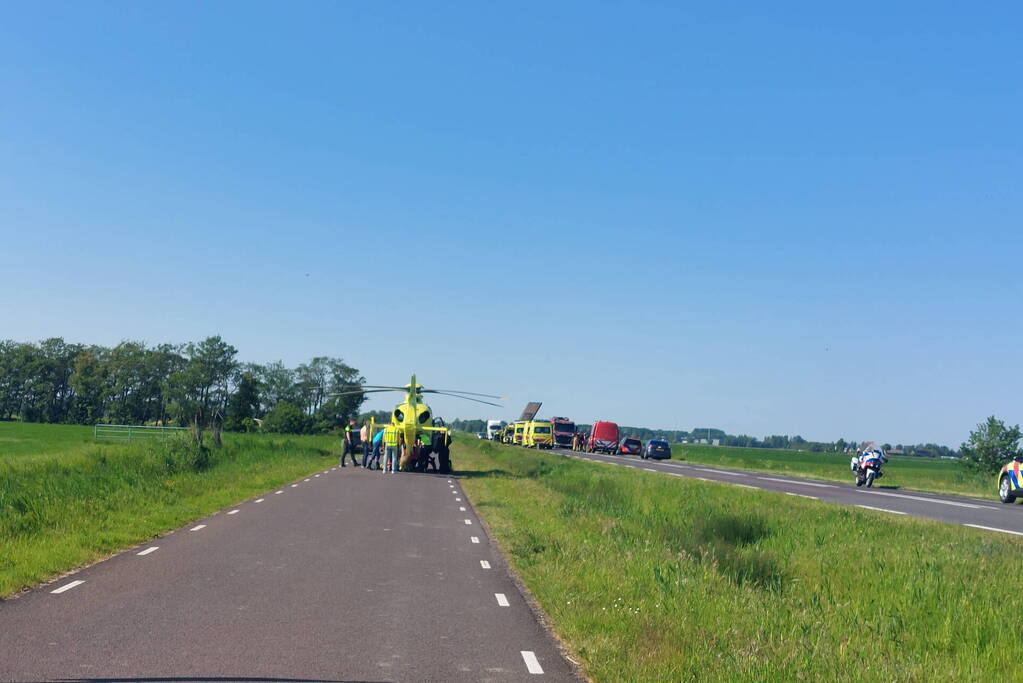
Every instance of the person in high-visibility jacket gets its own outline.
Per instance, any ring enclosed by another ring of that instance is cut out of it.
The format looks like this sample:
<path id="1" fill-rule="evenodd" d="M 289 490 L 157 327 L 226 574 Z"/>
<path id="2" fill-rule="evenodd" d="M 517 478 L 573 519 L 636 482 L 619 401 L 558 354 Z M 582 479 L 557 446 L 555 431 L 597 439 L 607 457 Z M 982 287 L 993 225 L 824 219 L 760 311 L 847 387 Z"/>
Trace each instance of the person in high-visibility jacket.
<path id="1" fill-rule="evenodd" d="M 353 466 L 358 467 L 359 463 L 356 457 L 356 452 L 360 444 L 360 432 L 356 425 L 356 418 L 351 418 L 348 426 L 346 426 L 342 434 L 343 442 L 343 451 L 341 457 L 341 467 L 345 467 L 346 456 L 350 456 L 352 461 Z"/>
<path id="2" fill-rule="evenodd" d="M 389 471 L 393 473 L 399 470 L 400 451 L 399 444 L 399 432 L 398 428 L 392 425 L 388 425 L 384 428 L 383 435 L 383 439 L 385 451 L 384 463 L 385 471 Z"/>

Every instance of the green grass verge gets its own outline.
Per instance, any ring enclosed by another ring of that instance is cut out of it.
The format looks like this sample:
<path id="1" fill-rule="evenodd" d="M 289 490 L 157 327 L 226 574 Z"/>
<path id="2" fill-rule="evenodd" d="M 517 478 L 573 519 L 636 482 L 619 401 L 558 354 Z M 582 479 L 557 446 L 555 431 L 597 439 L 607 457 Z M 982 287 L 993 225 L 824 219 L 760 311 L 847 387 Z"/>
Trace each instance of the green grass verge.
<path id="1" fill-rule="evenodd" d="M 853 481 L 849 468 L 850 456 L 846 454 L 801 452 L 801 451 L 691 445 L 673 445 L 672 458 L 699 463 L 762 472 L 770 472 L 849 483 Z M 994 500 L 997 494 L 997 483 L 994 476 L 979 476 L 966 472 L 957 461 L 904 456 L 892 456 L 884 470 L 884 478 L 878 482 L 880 486 L 929 492 L 980 497 Z"/>
<path id="2" fill-rule="evenodd" d="M 787 496 L 609 466 L 463 438 L 454 445 L 453 457 L 465 490 L 512 564 L 588 675 L 599 681 L 932 680 L 993 680 L 1017 669 L 1018 634 L 1006 624 L 1023 608 L 1023 595 L 1016 589 L 1023 542 L 990 533 Z"/>
<path id="3" fill-rule="evenodd" d="M 153 537 L 236 502 L 325 467 L 333 445 L 329 437 L 285 437 L 257 435 L 225 435 L 224 447 L 205 451 L 196 450 L 186 438 L 140 443 L 96 443 L 89 428 L 11 423 L 0 423 L 0 598 Z"/>

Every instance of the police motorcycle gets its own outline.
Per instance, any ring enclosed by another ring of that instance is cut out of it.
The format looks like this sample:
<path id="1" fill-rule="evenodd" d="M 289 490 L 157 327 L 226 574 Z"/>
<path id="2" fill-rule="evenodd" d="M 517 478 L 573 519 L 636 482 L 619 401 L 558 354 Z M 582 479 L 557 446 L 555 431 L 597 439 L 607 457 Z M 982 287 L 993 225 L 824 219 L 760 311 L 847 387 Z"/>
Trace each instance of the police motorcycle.
<path id="1" fill-rule="evenodd" d="M 851 470 L 855 477 L 857 487 L 865 486 L 871 488 L 875 480 L 883 476 L 882 467 L 888 460 L 882 449 L 878 448 L 868 448 L 858 456 L 853 457 L 850 464 Z"/>

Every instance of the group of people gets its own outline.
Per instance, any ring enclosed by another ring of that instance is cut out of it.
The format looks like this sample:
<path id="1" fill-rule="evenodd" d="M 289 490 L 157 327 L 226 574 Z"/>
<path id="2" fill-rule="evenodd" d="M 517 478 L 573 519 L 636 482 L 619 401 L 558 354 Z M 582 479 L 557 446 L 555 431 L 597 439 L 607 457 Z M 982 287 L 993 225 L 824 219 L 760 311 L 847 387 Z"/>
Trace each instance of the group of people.
<path id="1" fill-rule="evenodd" d="M 392 425 L 388 425 L 371 437 L 368 424 L 363 424 L 361 428 L 357 428 L 357 422 L 353 417 L 343 431 L 343 449 L 340 461 L 341 468 L 346 466 L 346 458 L 350 457 L 354 468 L 361 466 L 367 469 L 376 469 L 386 473 L 397 473 L 400 469 L 400 460 L 404 445 L 404 436 L 398 428 Z M 355 455 L 361 452 L 361 464 Z M 383 465 L 381 465 L 381 456 L 383 452 Z"/>
<path id="2" fill-rule="evenodd" d="M 414 444 L 407 444 L 403 430 L 396 426 L 389 424 L 375 434 L 371 435 L 369 424 L 363 424 L 361 428 L 357 427 L 357 421 L 353 417 L 342 433 L 343 449 L 340 459 L 340 466 L 345 468 L 347 459 L 351 457 L 352 466 L 394 473 L 402 470 L 402 457 L 409 456 L 406 468 L 417 471 L 438 470 L 446 473 L 451 471 L 448 449 L 452 438 L 447 432 L 438 430 L 432 437 L 418 433 Z M 361 453 L 361 463 L 356 455 Z"/>
<path id="3" fill-rule="evenodd" d="M 585 449 L 588 438 L 588 434 L 576 432 L 573 436 L 572 441 L 572 451 L 584 451 Z"/>

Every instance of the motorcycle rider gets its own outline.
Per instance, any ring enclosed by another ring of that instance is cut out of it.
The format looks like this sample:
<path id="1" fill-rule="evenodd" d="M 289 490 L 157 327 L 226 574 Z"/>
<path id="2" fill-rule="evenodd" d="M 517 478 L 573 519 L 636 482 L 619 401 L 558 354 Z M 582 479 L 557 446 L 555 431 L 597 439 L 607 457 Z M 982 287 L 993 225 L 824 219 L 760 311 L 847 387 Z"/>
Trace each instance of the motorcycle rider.
<path id="1" fill-rule="evenodd" d="M 880 466 L 889 461 L 881 448 L 868 446 L 860 455 L 858 459 L 854 457 L 851 463 L 852 472 L 857 475 L 857 486 L 861 485 L 864 481 L 867 468 L 876 464 L 878 470 L 877 477 L 881 477 Z"/>

